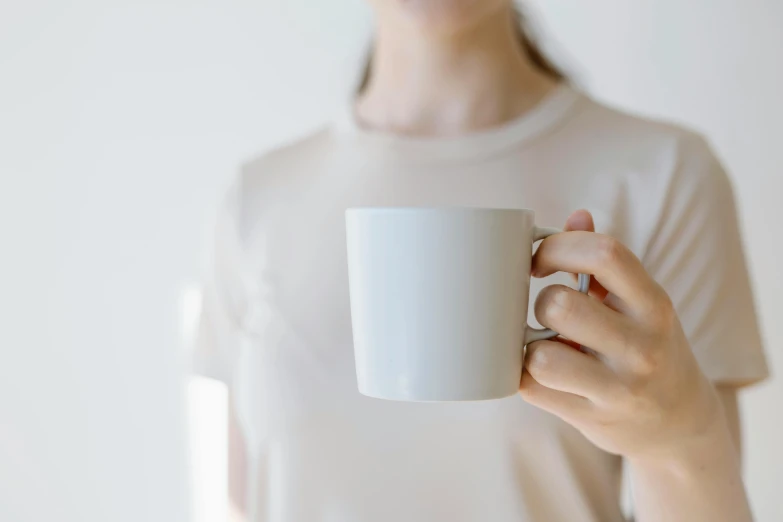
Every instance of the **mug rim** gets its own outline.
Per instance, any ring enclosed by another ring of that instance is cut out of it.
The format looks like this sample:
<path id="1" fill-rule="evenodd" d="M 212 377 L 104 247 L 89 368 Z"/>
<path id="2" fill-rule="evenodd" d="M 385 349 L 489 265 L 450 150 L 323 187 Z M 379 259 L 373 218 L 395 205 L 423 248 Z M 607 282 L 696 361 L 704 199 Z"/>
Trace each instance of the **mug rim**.
<path id="1" fill-rule="evenodd" d="M 516 213 L 535 215 L 534 210 L 522 208 L 504 208 L 482 207 L 439 206 L 389 206 L 387 207 L 350 207 L 345 210 L 345 214 L 377 214 L 388 213 L 411 214 L 440 213 Z"/>

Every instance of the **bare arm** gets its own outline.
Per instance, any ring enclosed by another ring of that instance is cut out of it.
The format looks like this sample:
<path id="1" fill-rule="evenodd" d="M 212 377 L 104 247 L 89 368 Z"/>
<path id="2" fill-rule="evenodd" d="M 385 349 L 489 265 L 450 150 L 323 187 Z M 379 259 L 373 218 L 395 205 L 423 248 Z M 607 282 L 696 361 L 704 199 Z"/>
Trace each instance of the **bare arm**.
<path id="1" fill-rule="evenodd" d="M 725 427 L 715 430 L 715 435 L 706 438 L 686 451 L 677 459 L 670 461 L 631 463 L 631 474 L 634 490 L 636 518 L 639 522 L 667 520 L 717 520 L 748 521 L 752 519 L 741 478 L 740 463 L 740 436 L 736 389 L 724 386 L 717 389 L 725 414 Z"/>
<path id="2" fill-rule="evenodd" d="M 741 436 L 740 415 L 738 403 L 738 388 L 733 385 L 717 385 L 716 389 L 722 405 L 729 430 L 737 452 L 738 457 L 741 459 L 742 455 L 742 443 Z"/>

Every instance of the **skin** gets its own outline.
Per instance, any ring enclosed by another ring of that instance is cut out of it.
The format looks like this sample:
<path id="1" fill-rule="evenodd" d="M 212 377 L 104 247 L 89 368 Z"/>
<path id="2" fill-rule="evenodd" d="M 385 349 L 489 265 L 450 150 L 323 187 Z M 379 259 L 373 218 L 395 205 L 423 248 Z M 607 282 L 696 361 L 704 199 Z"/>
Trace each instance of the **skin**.
<path id="1" fill-rule="evenodd" d="M 519 46 L 510 18 L 509 7 L 505 0 L 461 0 L 431 1 L 375 0 L 371 3 L 377 12 L 372 72 L 367 87 L 357 99 L 355 113 L 360 122 L 367 127 L 401 134 L 427 136 L 448 136 L 496 126 L 517 117 L 532 108 L 555 87 L 555 82 L 538 72 L 529 62 Z"/>
<path id="2" fill-rule="evenodd" d="M 554 236 L 542 242 L 533 262 L 533 274 L 542 277 L 557 271 L 590 273 L 594 279 L 589 296 L 557 284 L 542 290 L 536 302 L 536 316 L 541 323 L 557 330 L 574 342 L 592 347 L 585 353 L 564 342 L 543 341 L 530 344 L 519 390 L 526 401 L 554 414 L 573 425 L 601 449 L 624 457 L 630 464 L 637 518 L 641 521 L 668 520 L 752 521 L 742 480 L 738 453 L 725 412 L 733 415 L 736 427 L 736 403 L 731 401 L 733 394 L 716 390 L 700 370 L 667 294 L 645 271 L 640 261 L 624 245 L 610 237 L 594 233 L 592 218 L 586 211 L 578 211 L 569 218 L 566 227 L 574 232 Z M 721 394 L 729 408 L 721 405 Z"/>
<path id="3" fill-rule="evenodd" d="M 595 233 L 592 218 L 586 211 L 576 211 L 564 227 L 571 232 L 552 236 L 541 243 L 533 262 L 533 276 L 541 277 L 559 271 L 593 275 L 589 297 L 562 286 L 547 287 L 538 297 L 535 308 L 538 321 L 570 338 L 530 344 L 519 389 L 524 400 L 557 416 L 576 427 L 598 447 L 627 459 L 631 471 L 636 519 L 643 522 L 672 521 L 744 522 L 752 520 L 740 474 L 739 425 L 735 386 L 728 384 L 716 387 L 701 373 L 669 298 L 626 247 L 614 239 Z M 537 71 L 522 53 L 513 30 L 509 0 L 369 0 L 375 12 L 376 26 L 372 73 L 367 87 L 356 100 L 355 115 L 365 127 L 407 135 L 442 136 L 460 134 L 500 125 L 530 110 L 556 86 L 552 80 Z M 233 521 L 244 520 L 246 449 L 232 408 L 231 412 L 229 462 Z M 575 342 L 591 348 L 580 352 Z"/>

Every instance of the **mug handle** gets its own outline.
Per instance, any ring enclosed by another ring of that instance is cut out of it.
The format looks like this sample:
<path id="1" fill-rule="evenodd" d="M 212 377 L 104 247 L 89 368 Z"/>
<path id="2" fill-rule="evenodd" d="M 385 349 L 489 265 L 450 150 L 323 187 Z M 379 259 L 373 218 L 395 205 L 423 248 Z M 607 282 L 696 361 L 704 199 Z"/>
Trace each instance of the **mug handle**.
<path id="1" fill-rule="evenodd" d="M 559 333 L 547 328 L 534 328 L 527 325 L 524 342 L 525 345 L 533 342 L 550 339 L 556 337 Z M 535 227 L 533 233 L 533 242 L 542 240 L 552 235 L 563 232 L 562 229 L 547 227 Z M 578 291 L 587 294 L 589 290 L 590 282 L 590 275 L 581 273 L 578 276 Z"/>

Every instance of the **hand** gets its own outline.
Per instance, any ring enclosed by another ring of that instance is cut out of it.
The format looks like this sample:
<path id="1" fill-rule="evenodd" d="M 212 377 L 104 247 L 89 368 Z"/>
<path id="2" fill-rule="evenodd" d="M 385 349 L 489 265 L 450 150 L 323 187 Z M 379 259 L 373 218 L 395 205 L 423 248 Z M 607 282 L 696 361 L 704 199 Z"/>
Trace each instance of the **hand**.
<path id="1" fill-rule="evenodd" d="M 594 232 L 592 217 L 585 211 L 577 211 L 569 219 L 565 230 L 580 230 L 552 236 L 542 242 L 533 261 L 533 276 L 543 277 L 558 271 L 593 275 L 589 296 L 559 284 L 545 288 L 536 300 L 535 313 L 539 322 L 588 349 L 579 350 L 561 340 L 541 341 L 529 345 L 519 391 L 526 401 L 558 416 L 578 429 L 598 447 L 633 460 L 681 455 L 715 430 L 726 429 L 719 400 L 711 384 L 700 370 L 667 294 L 646 272 L 635 255 L 617 240 Z"/>

